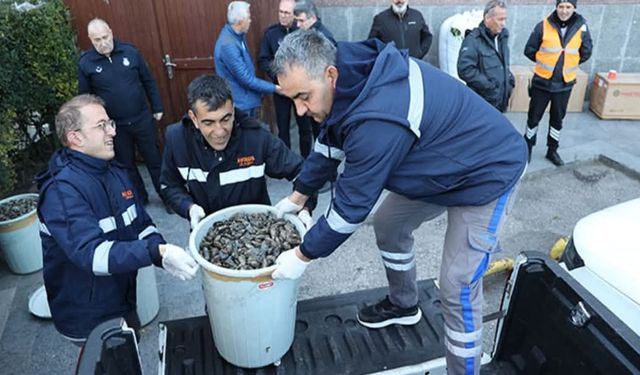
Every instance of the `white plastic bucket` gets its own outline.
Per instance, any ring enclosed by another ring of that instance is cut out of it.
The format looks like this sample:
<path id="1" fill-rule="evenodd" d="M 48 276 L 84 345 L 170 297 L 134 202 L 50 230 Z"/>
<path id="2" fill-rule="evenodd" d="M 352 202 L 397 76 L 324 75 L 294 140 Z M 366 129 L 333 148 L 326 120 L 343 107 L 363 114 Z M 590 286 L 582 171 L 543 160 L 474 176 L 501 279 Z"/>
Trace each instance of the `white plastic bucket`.
<path id="1" fill-rule="evenodd" d="M 483 18 L 483 13 L 480 9 L 456 14 L 446 19 L 441 25 L 439 33 L 439 64 L 441 70 L 460 80 L 457 71 L 457 64 L 461 46 L 466 34 L 467 30 L 472 30 L 479 25 Z"/>
<path id="2" fill-rule="evenodd" d="M 137 281 L 137 313 L 142 326 L 149 324 L 158 315 L 159 309 L 159 300 L 155 272 L 155 266 L 151 265 L 138 270 Z"/>
<path id="3" fill-rule="evenodd" d="M 35 208 L 33 210 L 16 218 L 4 221 L 0 221 L 0 249 L 2 249 L 4 258 L 12 272 L 19 274 L 28 274 L 42 269 L 43 263 L 42 246 L 39 231 L 39 222 Z M 29 193 L 12 196 L 0 201 L 0 205 L 14 200 L 28 198 L 38 198 L 38 194 Z"/>
<path id="4" fill-rule="evenodd" d="M 292 345 L 295 329 L 298 280 L 274 280 L 269 276 L 275 270 L 275 266 L 253 270 L 232 270 L 214 265 L 205 260 L 199 253 L 199 245 L 214 222 L 225 220 L 237 213 L 254 213 L 275 212 L 274 207 L 263 205 L 239 205 L 218 211 L 208 216 L 198 224 L 190 236 L 189 243 L 190 251 L 201 267 L 205 299 L 216 348 L 222 357 L 230 363 L 240 367 L 255 368 L 279 362 Z M 306 230 L 302 222 L 294 215 L 285 215 L 285 219 L 293 223 L 302 237 Z"/>

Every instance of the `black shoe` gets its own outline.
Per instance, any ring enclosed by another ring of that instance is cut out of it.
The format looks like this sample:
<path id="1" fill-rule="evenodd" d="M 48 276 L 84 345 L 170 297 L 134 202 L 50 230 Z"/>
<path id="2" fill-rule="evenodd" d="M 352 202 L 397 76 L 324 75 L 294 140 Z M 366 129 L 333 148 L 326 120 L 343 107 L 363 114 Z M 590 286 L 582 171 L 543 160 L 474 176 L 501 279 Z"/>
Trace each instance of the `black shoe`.
<path id="1" fill-rule="evenodd" d="M 171 208 L 169 204 L 163 201 L 163 204 L 165 208 L 167 214 L 174 214 L 174 210 Z"/>
<path id="2" fill-rule="evenodd" d="M 548 149 L 548 150 L 545 157 L 547 159 L 557 167 L 565 165 L 564 164 L 564 163 L 560 156 L 557 152 L 557 150 Z"/>
<path id="3" fill-rule="evenodd" d="M 141 202 L 143 206 L 147 206 L 149 202 L 149 200 L 148 196 L 146 196 L 141 199 Z"/>
<path id="4" fill-rule="evenodd" d="M 388 296 L 381 301 L 373 305 L 367 306 L 362 309 L 358 312 L 357 319 L 360 324 L 369 328 L 382 328 L 392 324 L 409 325 L 413 325 L 417 323 L 421 320 L 422 314 L 421 310 L 417 305 L 410 308 L 401 308 L 391 303 Z"/>

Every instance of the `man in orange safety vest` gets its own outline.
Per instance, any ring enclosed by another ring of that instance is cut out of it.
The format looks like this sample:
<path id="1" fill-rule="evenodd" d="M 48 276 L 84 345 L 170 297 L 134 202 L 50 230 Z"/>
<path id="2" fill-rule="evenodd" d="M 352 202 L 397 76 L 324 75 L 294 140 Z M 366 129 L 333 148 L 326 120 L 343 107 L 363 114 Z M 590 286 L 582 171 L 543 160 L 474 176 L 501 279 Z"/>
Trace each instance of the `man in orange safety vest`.
<path id="1" fill-rule="evenodd" d="M 592 51 L 592 40 L 585 19 L 576 12 L 577 0 L 568 1 L 558 0 L 554 11 L 542 21 L 536 25 L 525 47 L 524 54 L 535 63 L 534 74 L 529 91 L 531 100 L 529 106 L 526 132 L 524 136 L 528 146 L 530 160 L 533 147 L 536 143 L 536 136 L 539 123 L 549 102 L 551 102 L 550 111 L 549 130 L 547 140 L 547 152 L 545 157 L 555 165 L 560 167 L 564 163 L 557 151 L 562 127 L 562 121 L 565 116 L 571 91 L 576 81 L 578 66 L 590 58 Z"/>

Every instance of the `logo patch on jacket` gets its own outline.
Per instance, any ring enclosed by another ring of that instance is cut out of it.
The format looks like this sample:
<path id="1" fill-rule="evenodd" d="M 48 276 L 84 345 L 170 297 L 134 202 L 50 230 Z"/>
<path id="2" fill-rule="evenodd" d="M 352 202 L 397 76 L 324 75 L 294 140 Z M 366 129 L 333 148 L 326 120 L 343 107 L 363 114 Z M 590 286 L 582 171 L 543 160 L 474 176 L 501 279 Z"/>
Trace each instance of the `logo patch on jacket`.
<path id="1" fill-rule="evenodd" d="M 130 64 L 130 62 L 127 57 L 124 57 L 123 60 L 123 65 L 125 66 L 129 66 Z"/>
<path id="2" fill-rule="evenodd" d="M 95 69 L 95 70 L 97 73 L 101 73 L 102 72 L 102 68 L 101 66 L 97 66 Z"/>
<path id="3" fill-rule="evenodd" d="M 130 190 L 125 191 L 121 192 L 122 197 L 127 200 L 133 199 L 134 197 L 134 195 L 132 191 Z"/>
<path id="4" fill-rule="evenodd" d="M 238 166 L 243 167 L 250 166 L 254 164 L 255 162 L 255 156 L 251 155 L 249 156 L 245 156 L 237 158 L 237 162 Z"/>

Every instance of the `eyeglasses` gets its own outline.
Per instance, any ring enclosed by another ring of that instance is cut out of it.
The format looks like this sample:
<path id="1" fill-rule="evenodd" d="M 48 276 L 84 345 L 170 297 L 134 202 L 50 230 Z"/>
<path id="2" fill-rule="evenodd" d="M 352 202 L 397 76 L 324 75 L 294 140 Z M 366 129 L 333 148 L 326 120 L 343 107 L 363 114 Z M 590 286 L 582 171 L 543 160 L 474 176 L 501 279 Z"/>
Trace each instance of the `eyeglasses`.
<path id="1" fill-rule="evenodd" d="M 109 129 L 110 128 L 115 130 L 116 128 L 116 123 L 114 120 L 110 119 L 108 120 L 99 122 L 95 127 L 100 129 L 105 133 L 107 133 Z"/>

